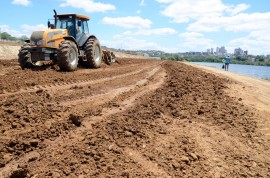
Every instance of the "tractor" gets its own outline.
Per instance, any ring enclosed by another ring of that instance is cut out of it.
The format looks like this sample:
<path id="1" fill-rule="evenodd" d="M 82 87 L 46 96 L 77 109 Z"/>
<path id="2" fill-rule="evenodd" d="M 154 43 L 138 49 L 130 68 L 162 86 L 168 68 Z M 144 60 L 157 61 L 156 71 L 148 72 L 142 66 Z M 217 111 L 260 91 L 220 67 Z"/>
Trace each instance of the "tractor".
<path id="1" fill-rule="evenodd" d="M 98 68 L 101 66 L 102 58 L 102 50 L 99 41 L 96 36 L 89 33 L 88 23 L 89 17 L 84 15 L 76 14 L 57 14 L 54 9 L 54 23 L 48 22 L 48 29 L 44 30 L 34 31 L 31 35 L 30 40 L 26 40 L 24 44 L 19 51 L 18 57 L 18 61 L 22 69 L 26 68 L 30 68 L 35 65 L 38 65 L 44 62 L 49 61 L 55 63 L 59 66 L 60 70 L 67 71 L 73 71 L 77 69 L 78 63 L 82 64 L 88 68 Z"/>

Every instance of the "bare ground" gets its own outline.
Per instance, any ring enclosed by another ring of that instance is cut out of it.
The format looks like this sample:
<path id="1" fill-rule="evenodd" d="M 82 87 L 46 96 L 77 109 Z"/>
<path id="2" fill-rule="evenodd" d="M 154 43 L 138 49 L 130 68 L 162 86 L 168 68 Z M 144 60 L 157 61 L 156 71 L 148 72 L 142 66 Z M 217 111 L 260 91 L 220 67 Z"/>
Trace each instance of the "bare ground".
<path id="1" fill-rule="evenodd" d="M 211 70 L 201 69 L 182 63 L 177 62 L 140 59 L 118 59 L 117 63 L 94 70 L 82 69 L 70 73 L 58 71 L 54 66 L 23 70 L 19 68 L 16 60 L 0 60 L 0 134 L 0 177 L 81 177 L 221 177 L 270 177 L 270 148 L 269 122 L 268 117 L 270 100 L 264 99 L 270 96 L 267 82 L 257 83 L 257 89 L 253 88 L 244 82 L 240 83 L 228 76 L 218 74 Z M 267 90 L 260 90 L 264 85 Z M 246 82 L 250 81 L 255 82 L 246 78 Z"/>

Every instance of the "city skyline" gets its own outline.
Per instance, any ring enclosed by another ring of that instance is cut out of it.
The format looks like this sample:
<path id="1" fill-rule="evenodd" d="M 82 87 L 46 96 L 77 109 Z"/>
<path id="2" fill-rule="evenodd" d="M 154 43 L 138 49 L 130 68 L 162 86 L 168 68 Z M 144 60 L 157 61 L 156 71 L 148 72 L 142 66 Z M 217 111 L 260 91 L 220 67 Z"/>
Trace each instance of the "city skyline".
<path id="1" fill-rule="evenodd" d="M 250 0 L 240 0 L 236 1 L 228 0 L 132 0 L 128 1 L 120 0 L 56 0 L 39 1 L 35 0 L 3 0 L 0 9 L 2 15 L 9 18 L 2 18 L 0 21 L 1 32 L 7 32 L 12 35 L 18 37 L 24 35 L 30 36 L 33 31 L 47 29 L 47 20 L 53 18 L 53 8 L 59 13 L 73 13 L 84 14 L 90 16 L 90 21 L 89 25 L 90 31 L 98 37 L 102 45 L 116 49 L 137 50 L 159 50 L 169 52 L 202 51 L 213 48 L 215 46 L 226 46 L 228 53 L 233 53 L 235 48 L 241 48 L 255 55 L 266 55 L 270 54 L 270 1 L 266 0 L 261 0 L 260 3 Z"/>

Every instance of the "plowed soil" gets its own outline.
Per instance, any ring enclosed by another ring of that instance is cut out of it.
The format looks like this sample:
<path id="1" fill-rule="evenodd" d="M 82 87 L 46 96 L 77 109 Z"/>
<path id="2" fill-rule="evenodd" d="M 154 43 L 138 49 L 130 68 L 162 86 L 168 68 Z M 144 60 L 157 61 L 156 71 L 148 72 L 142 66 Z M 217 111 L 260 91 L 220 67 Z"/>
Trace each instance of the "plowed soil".
<path id="1" fill-rule="evenodd" d="M 65 177 L 78 178 L 102 177 L 270 177 L 270 137 L 268 121 L 270 113 L 266 106 L 263 112 L 254 106 L 248 104 L 248 100 L 243 93 L 251 92 L 248 88 L 232 79 L 179 62 L 150 60 L 144 59 L 118 59 L 116 63 L 109 65 L 104 65 L 99 69 L 85 69 L 81 68 L 74 72 L 61 72 L 54 66 L 48 66 L 37 68 L 21 70 L 16 60 L 0 60 L 0 177 L 22 178 Z"/>

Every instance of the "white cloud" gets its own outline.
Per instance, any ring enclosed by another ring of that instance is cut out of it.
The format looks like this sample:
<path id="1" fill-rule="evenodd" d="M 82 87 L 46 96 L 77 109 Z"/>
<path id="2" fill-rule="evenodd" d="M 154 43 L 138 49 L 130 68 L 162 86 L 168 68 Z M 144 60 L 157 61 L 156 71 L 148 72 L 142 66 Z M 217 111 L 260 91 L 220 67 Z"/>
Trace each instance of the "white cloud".
<path id="1" fill-rule="evenodd" d="M 231 15 L 235 15 L 249 8 L 250 6 L 251 5 L 244 4 L 240 4 L 235 7 L 234 6 L 230 7 L 225 11 L 229 12 Z"/>
<path id="2" fill-rule="evenodd" d="M 7 25 L 0 25 L 1 31 L 1 33 L 6 32 L 12 36 L 16 37 L 20 37 L 24 35 L 30 36 L 24 33 L 19 32 L 21 31 L 15 30 L 11 28 Z"/>
<path id="3" fill-rule="evenodd" d="M 187 32 L 179 34 L 179 37 L 187 39 L 199 38 L 203 36 L 203 34 L 195 32 Z"/>
<path id="4" fill-rule="evenodd" d="M 105 24 L 109 25 L 113 25 L 129 29 L 136 28 L 150 28 L 152 23 L 150 20 L 141 18 L 142 17 L 134 16 L 136 17 L 129 16 L 127 17 L 118 17 L 120 18 L 105 17 L 102 19 L 102 23 Z"/>
<path id="5" fill-rule="evenodd" d="M 20 37 L 24 35 L 28 36 L 29 38 L 30 36 L 31 35 L 33 31 L 42 30 L 46 30 L 47 28 L 46 26 L 42 24 L 34 25 L 23 24 L 22 26 L 21 24 L 21 29 L 20 31 L 12 29 L 12 28 L 7 25 L 0 25 L 1 31 L 2 32 L 6 32 L 10 34 L 12 36 L 16 37 Z"/>
<path id="6" fill-rule="evenodd" d="M 45 30 L 49 28 L 43 24 L 32 25 L 24 24 L 20 27 L 22 28 L 24 32 L 28 33 L 32 33 L 34 31 L 41 30 Z"/>
<path id="7" fill-rule="evenodd" d="M 141 10 L 137 10 L 136 13 L 139 14 L 141 13 Z"/>
<path id="8" fill-rule="evenodd" d="M 229 15 L 235 15 L 249 8 L 250 6 L 251 5 L 244 4 L 232 5 L 228 5 L 224 4 L 221 0 L 156 0 L 157 2 L 162 3 L 166 3 L 168 4 L 162 12 L 162 14 L 173 19 L 172 22 L 179 23 L 184 23 L 189 22 L 192 20 L 197 20 L 203 18 L 220 17 L 224 15 L 225 13 L 229 13 Z"/>
<path id="9" fill-rule="evenodd" d="M 226 7 L 220 0 L 157 0 L 158 2 L 163 3 L 170 3 L 165 9 L 162 13 L 164 15 L 172 18 L 173 22 L 180 23 L 188 22 L 191 20 L 198 19 L 202 17 L 204 17 L 221 16 L 223 11 L 227 8 Z"/>
<path id="10" fill-rule="evenodd" d="M 146 6 L 145 1 L 143 0 L 141 0 L 140 5 L 141 6 Z"/>
<path id="11" fill-rule="evenodd" d="M 270 12 L 268 13 L 261 13 L 243 14 L 238 14 L 234 16 L 228 17 L 216 17 L 202 18 L 195 22 L 190 24 L 187 29 L 187 30 L 191 31 L 206 32 L 212 32 L 216 31 L 223 30 L 231 32 L 250 32 L 256 30 L 265 30 L 270 29 Z"/>
<path id="12" fill-rule="evenodd" d="M 267 41 L 270 45 L 269 40 L 270 42 L 270 30 L 266 29 L 262 30 L 260 30 L 251 32 L 248 37 L 249 38 L 254 38 L 260 41 Z M 270 51 L 270 48 L 269 49 Z"/>
<path id="13" fill-rule="evenodd" d="M 131 37 L 119 35 L 117 35 L 113 37 L 113 40 L 109 41 L 105 40 L 101 40 L 102 44 L 106 45 L 104 46 L 112 47 L 118 49 L 134 50 L 147 49 L 158 49 L 161 47 L 157 44 L 152 42 L 149 42 L 145 40 L 138 39 Z"/>
<path id="14" fill-rule="evenodd" d="M 136 32 L 134 32 L 128 31 L 123 34 L 127 35 L 138 35 L 143 36 L 158 35 L 172 35 L 177 34 L 177 31 L 171 28 L 158 28 L 154 29 L 141 29 Z"/>
<path id="15" fill-rule="evenodd" d="M 194 32 L 187 32 L 179 34 L 180 40 L 181 38 L 181 44 L 178 45 L 179 48 L 180 46 L 181 51 L 199 51 L 202 49 L 206 50 L 208 48 L 212 48 L 210 47 L 216 46 L 213 41 L 212 39 L 205 38 L 203 34 Z"/>
<path id="16" fill-rule="evenodd" d="M 169 52 L 176 52 L 179 50 L 176 48 L 168 48 L 161 46 L 158 44 L 144 40 L 124 35 L 115 35 L 111 41 L 103 40 L 101 40 L 101 43 L 108 47 L 111 47 L 116 49 L 135 50 L 159 50 Z"/>
<path id="17" fill-rule="evenodd" d="M 31 3 L 30 2 L 29 0 L 13 0 L 12 3 L 12 4 L 19 5 L 27 6 Z"/>
<path id="18" fill-rule="evenodd" d="M 85 10 L 85 11 L 90 13 L 97 12 L 104 12 L 112 10 L 114 10 L 117 8 L 114 5 L 102 3 L 93 1 L 94 0 L 63 0 L 66 1 L 59 6 L 64 7 L 70 6 L 76 8 Z"/>
<path id="19" fill-rule="evenodd" d="M 260 30 L 258 31 L 254 31 L 249 34 L 249 35 L 239 38 L 234 39 L 229 42 L 228 45 L 233 46 L 231 47 L 236 48 L 240 47 L 245 50 L 249 50 L 249 54 L 262 54 L 262 53 L 266 54 L 270 54 L 270 42 L 269 44 L 270 38 L 270 31 L 268 30 Z"/>

